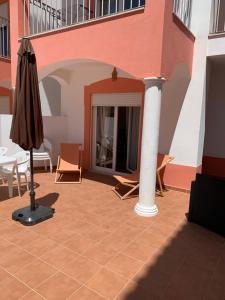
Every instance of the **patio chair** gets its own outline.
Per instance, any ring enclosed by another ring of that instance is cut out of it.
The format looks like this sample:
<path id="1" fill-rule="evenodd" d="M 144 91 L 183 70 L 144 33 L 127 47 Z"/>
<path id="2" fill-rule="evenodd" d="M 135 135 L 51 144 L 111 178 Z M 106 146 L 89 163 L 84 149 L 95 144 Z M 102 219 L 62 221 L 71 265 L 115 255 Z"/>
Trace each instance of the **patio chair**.
<path id="1" fill-rule="evenodd" d="M 18 194 L 21 196 L 21 190 L 20 192 L 21 182 L 22 175 L 25 179 L 27 190 L 29 190 L 28 179 L 29 174 L 29 169 L 30 155 L 28 151 L 20 151 L 20 152 L 13 154 L 12 157 L 16 158 L 16 162 L 15 163 L 11 163 L 1 168 L 1 175 L 5 178 L 6 178 L 8 182 L 9 192 L 9 196 L 12 197 L 13 195 L 13 178 L 16 177 L 17 181 Z"/>
<path id="2" fill-rule="evenodd" d="M 34 149 L 33 154 L 33 160 L 36 161 L 44 161 L 45 172 L 46 170 L 47 172 L 47 166 L 46 162 L 49 161 L 50 170 L 51 174 L 53 170 L 52 163 L 52 158 L 51 160 L 52 154 L 52 145 L 48 139 L 44 138 L 43 144 L 41 145 L 39 149 Z"/>
<path id="3" fill-rule="evenodd" d="M 112 190 L 119 196 L 121 200 L 128 198 L 138 196 L 136 195 L 131 195 L 135 190 L 139 188 L 139 177 L 140 175 L 138 171 L 135 173 L 123 176 L 116 175 L 112 176 L 119 182 Z M 157 179 L 159 186 L 159 190 L 160 194 L 162 197 L 164 196 L 163 191 L 162 179 L 161 178 L 160 173 L 164 168 L 165 170 L 166 165 L 171 162 L 174 158 L 168 155 L 158 154 L 157 163 L 157 169 L 156 173 Z M 125 186 L 130 188 L 129 191 L 122 195 L 119 193 L 118 188 L 121 186 Z"/>
<path id="4" fill-rule="evenodd" d="M 8 150 L 8 148 L 6 147 L 0 146 L 0 156 L 3 155 L 5 155 Z"/>
<path id="5" fill-rule="evenodd" d="M 59 157 L 58 156 L 58 161 L 56 170 L 55 179 L 55 183 L 81 183 L 82 174 L 81 157 L 81 152 L 82 154 L 81 148 L 81 144 L 61 144 L 61 153 Z M 79 175 L 79 180 L 77 181 L 61 181 L 63 175 L 67 174 L 74 174 L 76 173 L 80 174 Z"/>
<path id="6" fill-rule="evenodd" d="M 4 156 L 8 150 L 8 148 L 6 147 L 0 146 L 0 156 Z M 0 181 L 4 183 L 4 178 L 0 173 Z"/>

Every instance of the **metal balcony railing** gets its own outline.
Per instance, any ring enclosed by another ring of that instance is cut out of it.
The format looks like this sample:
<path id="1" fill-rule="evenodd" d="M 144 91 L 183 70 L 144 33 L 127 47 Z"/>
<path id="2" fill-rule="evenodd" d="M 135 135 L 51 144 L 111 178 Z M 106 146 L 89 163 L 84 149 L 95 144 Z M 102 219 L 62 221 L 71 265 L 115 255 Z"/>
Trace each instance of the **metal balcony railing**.
<path id="1" fill-rule="evenodd" d="M 114 15 L 143 7 L 145 0 L 24 0 L 24 36 L 33 35 L 73 25 L 87 22 L 105 17 Z"/>
<path id="2" fill-rule="evenodd" d="M 181 20 L 186 27 L 190 29 L 191 20 L 192 4 L 192 0 L 174 0 L 173 3 L 173 11 L 176 16 Z"/>
<path id="3" fill-rule="evenodd" d="M 5 18 L 0 16 L 0 57 L 9 57 L 9 24 L 8 19 Z"/>
<path id="4" fill-rule="evenodd" d="M 220 33 L 224 33 L 225 31 L 225 1 L 223 0 L 212 0 L 211 16 L 210 23 L 210 34 Z"/>

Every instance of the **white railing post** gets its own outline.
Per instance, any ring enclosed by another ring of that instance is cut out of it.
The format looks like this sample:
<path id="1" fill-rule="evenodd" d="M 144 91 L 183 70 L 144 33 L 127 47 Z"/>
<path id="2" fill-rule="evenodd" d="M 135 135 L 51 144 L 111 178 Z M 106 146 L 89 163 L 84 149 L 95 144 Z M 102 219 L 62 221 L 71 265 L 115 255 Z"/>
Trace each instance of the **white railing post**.
<path id="1" fill-rule="evenodd" d="M 74 23 L 73 22 L 73 0 L 71 0 L 71 4 L 70 2 L 71 8 L 71 17 L 70 24 Z"/>
<path id="2" fill-rule="evenodd" d="M 95 0 L 95 18 L 97 18 L 97 1 L 99 0 Z"/>
<path id="3" fill-rule="evenodd" d="M 82 11 L 82 19 L 84 23 L 84 11 L 85 7 L 84 4 L 84 0 L 83 0 L 82 5 L 83 10 Z"/>
<path id="4" fill-rule="evenodd" d="M 24 11 L 23 10 L 24 17 L 24 33 L 23 33 L 25 37 L 26 33 L 26 0 L 24 0 L 23 3 L 24 7 L 23 5 Z"/>

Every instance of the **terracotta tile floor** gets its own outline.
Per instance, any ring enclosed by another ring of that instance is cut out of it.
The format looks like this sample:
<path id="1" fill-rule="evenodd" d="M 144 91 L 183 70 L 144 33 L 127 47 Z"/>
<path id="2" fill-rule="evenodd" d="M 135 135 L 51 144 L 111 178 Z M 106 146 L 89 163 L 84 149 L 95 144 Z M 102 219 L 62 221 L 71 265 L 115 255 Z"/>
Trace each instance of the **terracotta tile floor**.
<path id="1" fill-rule="evenodd" d="M 94 174 L 90 173 L 86 174 L 81 185 L 57 185 L 53 184 L 54 174 L 46 173 L 36 173 L 35 178 L 37 183 L 36 194 L 38 201 L 55 208 L 55 214 L 53 218 L 32 227 L 25 227 L 11 220 L 11 213 L 16 209 L 27 205 L 29 200 L 28 193 L 24 190 L 22 198 L 16 197 L 8 199 L 6 186 L 0 184 L 0 299 L 4 300 L 19 299 L 53 299 L 102 300 L 106 299 L 135 300 L 186 300 L 199 299 L 208 300 L 225 300 L 225 239 L 197 225 L 187 223 L 185 215 L 188 210 L 189 195 L 184 193 L 172 191 L 166 192 L 165 197 L 156 197 L 157 204 L 160 212 L 155 218 L 146 218 L 138 217 L 133 211 L 137 198 L 122 201 L 110 190 L 115 183 L 111 177 Z"/>

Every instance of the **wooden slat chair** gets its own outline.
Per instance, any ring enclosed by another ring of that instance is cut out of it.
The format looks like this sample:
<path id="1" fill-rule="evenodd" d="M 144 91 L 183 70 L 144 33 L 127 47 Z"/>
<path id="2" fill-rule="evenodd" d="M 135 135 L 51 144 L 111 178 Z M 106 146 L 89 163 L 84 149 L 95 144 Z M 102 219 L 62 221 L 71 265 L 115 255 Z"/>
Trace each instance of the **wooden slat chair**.
<path id="1" fill-rule="evenodd" d="M 138 195 L 131 195 L 135 190 L 139 188 L 139 176 L 140 176 L 139 172 L 135 172 L 135 173 L 129 175 L 123 176 L 115 175 L 113 176 L 119 183 L 112 189 L 120 198 L 122 200 L 126 198 L 136 197 Z M 162 197 L 164 196 L 163 191 L 162 179 L 161 178 L 160 173 L 164 168 L 165 170 L 166 165 L 170 163 L 174 158 L 168 155 L 160 154 L 158 154 L 157 161 L 157 168 L 156 173 L 157 179 L 159 186 L 159 190 L 160 194 Z M 123 195 L 119 193 L 118 189 L 121 185 L 129 187 L 130 189 L 128 192 Z"/>
<path id="2" fill-rule="evenodd" d="M 57 167 L 55 177 L 55 183 L 81 183 L 82 177 L 81 155 L 82 151 L 81 150 L 81 144 L 61 144 L 61 152 L 59 158 L 58 156 L 58 160 Z M 79 180 L 77 181 L 61 181 L 63 174 L 72 174 L 75 173 L 79 173 Z"/>

